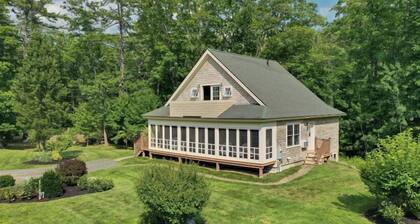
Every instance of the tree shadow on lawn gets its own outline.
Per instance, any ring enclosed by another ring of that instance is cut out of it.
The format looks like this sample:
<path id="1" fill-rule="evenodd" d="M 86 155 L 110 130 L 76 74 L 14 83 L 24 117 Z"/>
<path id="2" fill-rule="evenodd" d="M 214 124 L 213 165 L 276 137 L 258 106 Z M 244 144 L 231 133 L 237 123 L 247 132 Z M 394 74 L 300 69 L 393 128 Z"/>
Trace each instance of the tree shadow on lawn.
<path id="1" fill-rule="evenodd" d="M 138 223 L 141 224 L 157 224 L 168 223 L 158 217 L 157 216 L 155 213 L 149 211 L 145 211 L 145 212 L 139 215 L 139 219 Z M 203 224 L 207 223 L 205 218 L 199 213 L 192 217 L 188 218 L 187 219 L 186 223 L 189 224 Z"/>
<path id="2" fill-rule="evenodd" d="M 345 210 L 349 210 L 356 213 L 363 214 L 368 210 L 374 207 L 375 207 L 375 201 L 373 196 L 371 196 L 364 194 L 358 193 L 360 194 L 355 194 L 351 195 L 347 194 L 342 195 L 337 198 L 339 202 L 333 202 L 334 205 L 341 209 Z"/>

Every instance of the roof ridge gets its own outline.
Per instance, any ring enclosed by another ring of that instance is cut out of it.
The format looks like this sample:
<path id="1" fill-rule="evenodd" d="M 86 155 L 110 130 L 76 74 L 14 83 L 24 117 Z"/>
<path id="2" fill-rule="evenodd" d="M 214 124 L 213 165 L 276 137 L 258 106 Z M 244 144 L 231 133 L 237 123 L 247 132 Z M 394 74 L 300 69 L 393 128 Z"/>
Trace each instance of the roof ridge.
<path id="1" fill-rule="evenodd" d="M 206 50 L 212 51 L 216 51 L 220 53 L 223 53 L 230 54 L 242 57 L 246 57 L 254 59 L 265 60 L 273 61 L 279 63 L 276 60 L 264 58 L 253 56 L 248 55 L 244 54 L 241 54 L 233 52 L 229 52 L 216 49 L 209 48 Z"/>

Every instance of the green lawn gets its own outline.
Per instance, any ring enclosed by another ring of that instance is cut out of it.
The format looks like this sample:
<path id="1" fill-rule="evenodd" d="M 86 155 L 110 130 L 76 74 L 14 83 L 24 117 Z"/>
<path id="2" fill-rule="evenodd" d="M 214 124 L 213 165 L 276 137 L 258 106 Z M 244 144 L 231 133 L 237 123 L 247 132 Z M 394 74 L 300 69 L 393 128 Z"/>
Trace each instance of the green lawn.
<path id="1" fill-rule="evenodd" d="M 64 152 L 65 157 L 73 157 L 81 159 L 85 161 L 108 158 L 110 159 L 133 155 L 133 150 L 116 149 L 115 147 L 111 146 L 96 145 L 94 146 L 83 147 L 79 146 L 74 146 Z M 25 162 L 36 158 L 41 152 L 39 152 L 34 149 L 17 150 L 5 149 L 0 149 L 0 170 L 13 169 L 20 169 L 37 167 L 41 167 L 42 165 L 25 164 Z"/>
<path id="2" fill-rule="evenodd" d="M 363 212 L 374 204 L 372 198 L 363 184 L 356 170 L 344 165 L 332 162 L 326 165 L 316 167 L 305 176 L 284 185 L 276 186 L 259 186 L 231 183 L 209 179 L 212 194 L 208 203 L 203 212 L 204 217 L 208 223 L 349 223 L 370 223 L 367 219 L 363 217 Z M 135 186 L 142 171 L 148 164 L 156 162 L 147 159 L 139 158 L 121 162 L 118 167 L 93 173 L 89 175 L 113 178 L 116 187 L 110 191 L 39 203 L 0 204 L 0 220 L 4 223 L 139 223 L 139 216 L 144 212 L 144 208 L 137 198 L 135 191 Z"/>

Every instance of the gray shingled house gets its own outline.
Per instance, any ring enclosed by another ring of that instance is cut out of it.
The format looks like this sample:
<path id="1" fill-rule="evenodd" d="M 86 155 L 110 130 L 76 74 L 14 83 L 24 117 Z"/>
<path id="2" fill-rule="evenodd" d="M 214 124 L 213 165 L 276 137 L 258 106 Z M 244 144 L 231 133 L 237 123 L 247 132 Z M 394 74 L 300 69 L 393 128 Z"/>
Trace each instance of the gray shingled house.
<path id="1" fill-rule="evenodd" d="M 278 171 L 297 165 L 305 163 L 321 163 L 327 160 L 338 160 L 339 146 L 339 119 L 344 113 L 326 104 L 279 64 L 275 61 L 212 50 L 207 50 L 199 60 L 165 105 L 144 115 L 148 120 L 148 147 L 141 152 L 146 153 L 215 163 L 218 170 L 221 165 L 227 165 L 254 168 L 259 169 L 259 173 Z"/>

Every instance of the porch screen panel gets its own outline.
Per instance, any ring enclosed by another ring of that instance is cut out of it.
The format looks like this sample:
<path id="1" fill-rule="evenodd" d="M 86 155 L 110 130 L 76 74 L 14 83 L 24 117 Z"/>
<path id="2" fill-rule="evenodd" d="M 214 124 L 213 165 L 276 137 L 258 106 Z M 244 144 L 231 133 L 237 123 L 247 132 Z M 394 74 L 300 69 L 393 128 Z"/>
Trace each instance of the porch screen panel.
<path id="1" fill-rule="evenodd" d="M 237 142 L 236 129 L 229 129 L 229 147 L 228 156 L 231 157 L 237 157 L 237 145 L 236 147 Z"/>
<path id="2" fill-rule="evenodd" d="M 181 143 L 180 141 L 181 147 L 181 151 L 187 151 L 187 131 L 186 127 L 181 127 Z"/>
<path id="3" fill-rule="evenodd" d="M 171 148 L 173 150 L 177 150 L 178 148 L 178 128 L 179 127 L 175 126 L 170 127 L 172 128 L 172 136 L 171 145 L 172 143 Z"/>
<path id="4" fill-rule="evenodd" d="M 211 155 L 215 155 L 215 129 L 213 128 L 208 128 L 208 154 Z"/>
<path id="5" fill-rule="evenodd" d="M 259 160 L 259 131 L 257 130 L 250 130 L 250 159 Z"/>
<path id="6" fill-rule="evenodd" d="M 239 133 L 239 158 L 247 159 L 248 157 L 248 142 L 247 138 L 248 132 L 247 130 L 240 130 Z"/>
<path id="7" fill-rule="evenodd" d="M 219 156 L 227 156 L 226 152 L 227 150 L 226 151 L 227 146 L 226 145 L 227 141 L 226 136 L 226 129 L 219 129 Z"/>
<path id="8" fill-rule="evenodd" d="M 151 125 L 151 134 L 150 132 L 151 140 L 151 147 L 156 147 L 156 125 Z"/>
<path id="9" fill-rule="evenodd" d="M 162 125 L 158 125 L 158 134 L 157 147 L 159 148 L 163 148 L 163 132 L 162 128 L 163 129 Z"/>
<path id="10" fill-rule="evenodd" d="M 164 147 L 165 149 L 169 149 L 170 147 L 170 126 L 164 126 Z"/>
<path id="11" fill-rule="evenodd" d="M 205 128 L 198 128 L 198 153 L 205 154 Z"/>
<path id="12" fill-rule="evenodd" d="M 194 152 L 195 154 L 196 150 L 196 140 L 195 131 L 195 127 L 190 127 L 189 130 L 189 152 Z"/>
<path id="13" fill-rule="evenodd" d="M 272 157 L 272 129 L 266 129 L 266 159 L 271 159 Z"/>

